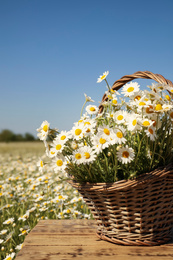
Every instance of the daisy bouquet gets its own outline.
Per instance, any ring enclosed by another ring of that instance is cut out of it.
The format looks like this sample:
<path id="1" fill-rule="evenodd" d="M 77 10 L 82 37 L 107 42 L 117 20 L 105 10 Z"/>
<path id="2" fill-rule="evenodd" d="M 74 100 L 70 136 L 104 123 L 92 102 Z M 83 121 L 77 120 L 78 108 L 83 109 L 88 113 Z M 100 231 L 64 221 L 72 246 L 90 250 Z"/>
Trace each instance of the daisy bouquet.
<path id="1" fill-rule="evenodd" d="M 60 132 L 56 129 L 51 129 L 48 122 L 44 121 L 38 130 L 38 137 L 44 142 L 46 149 L 46 155 L 49 157 L 55 172 L 71 178 L 78 183 L 112 183 L 121 180 L 127 180 L 138 176 L 143 173 L 154 170 L 158 167 L 167 165 L 173 161 L 173 85 L 164 83 L 153 83 L 142 90 L 137 82 L 128 82 L 122 86 L 121 91 L 116 91 L 121 87 L 111 88 L 109 85 L 107 79 L 109 72 L 107 71 L 97 79 L 98 83 L 105 81 L 107 88 L 102 101 L 99 107 L 93 104 L 93 100 L 85 94 L 85 100 L 79 121 L 74 123 L 74 125 L 70 131 L 62 131 Z M 44 171 L 45 162 L 41 159 L 39 163 L 40 170 Z"/>

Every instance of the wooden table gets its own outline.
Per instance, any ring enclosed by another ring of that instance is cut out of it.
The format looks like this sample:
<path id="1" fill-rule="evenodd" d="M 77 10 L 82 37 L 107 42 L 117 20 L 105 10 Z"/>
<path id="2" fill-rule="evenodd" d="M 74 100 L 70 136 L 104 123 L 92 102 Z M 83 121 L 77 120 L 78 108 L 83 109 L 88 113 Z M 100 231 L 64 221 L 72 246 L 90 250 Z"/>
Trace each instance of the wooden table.
<path id="1" fill-rule="evenodd" d="M 30 259 L 43 260 L 59 260 L 76 259 L 85 260 L 83 259 L 92 260 L 113 260 L 117 259 L 124 260 L 157 260 L 169 260 L 167 259 L 173 260 L 173 241 L 169 243 L 164 245 L 151 247 L 137 246 L 122 246 L 111 243 L 98 239 L 95 234 L 96 228 L 95 222 L 92 220 L 41 220 L 29 234 L 26 238 L 22 250 L 17 254 L 16 260 L 26 260 Z"/>

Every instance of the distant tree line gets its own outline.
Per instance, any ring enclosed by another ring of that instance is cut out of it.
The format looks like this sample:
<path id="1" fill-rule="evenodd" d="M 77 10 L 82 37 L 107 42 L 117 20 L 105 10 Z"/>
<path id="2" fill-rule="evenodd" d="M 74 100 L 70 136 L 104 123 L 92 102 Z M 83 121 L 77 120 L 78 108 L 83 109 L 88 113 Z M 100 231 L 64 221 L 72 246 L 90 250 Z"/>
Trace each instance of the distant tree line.
<path id="1" fill-rule="evenodd" d="M 33 135 L 29 133 L 21 134 L 16 134 L 11 131 L 12 130 L 5 129 L 0 132 L 0 142 L 19 142 L 32 141 L 36 141 L 39 139 L 36 139 Z"/>

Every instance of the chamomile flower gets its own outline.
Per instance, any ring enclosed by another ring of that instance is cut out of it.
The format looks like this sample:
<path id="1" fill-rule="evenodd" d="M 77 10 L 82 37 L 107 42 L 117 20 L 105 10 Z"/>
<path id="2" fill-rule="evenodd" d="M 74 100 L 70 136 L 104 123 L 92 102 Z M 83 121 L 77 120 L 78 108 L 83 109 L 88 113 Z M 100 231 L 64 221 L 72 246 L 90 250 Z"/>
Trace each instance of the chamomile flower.
<path id="1" fill-rule="evenodd" d="M 11 218 L 7 219 L 7 220 L 3 222 L 3 224 L 7 224 L 8 225 L 13 223 L 14 222 L 14 218 Z"/>
<path id="2" fill-rule="evenodd" d="M 5 259 L 2 260 L 12 260 L 14 258 L 15 254 L 14 252 L 12 253 L 7 255 Z"/>
<path id="3" fill-rule="evenodd" d="M 110 135 L 113 131 L 114 130 L 107 125 L 105 124 L 103 125 L 98 127 L 98 134 L 100 134 L 106 137 L 109 137 Z"/>
<path id="4" fill-rule="evenodd" d="M 46 120 L 44 121 L 43 122 L 40 127 L 40 128 L 37 129 L 38 133 L 37 136 L 38 136 L 40 140 L 46 140 L 47 137 L 49 133 L 49 127 L 50 125 Z"/>
<path id="5" fill-rule="evenodd" d="M 156 137 L 156 134 L 155 129 L 152 125 L 151 127 L 148 127 L 145 131 L 146 135 L 153 141 L 155 141 Z"/>
<path id="6" fill-rule="evenodd" d="M 126 111 L 121 110 L 123 111 L 120 110 L 116 112 L 113 114 L 113 117 L 115 121 L 117 124 L 121 124 L 125 122 L 127 115 Z"/>
<path id="7" fill-rule="evenodd" d="M 163 108 L 161 103 L 159 103 L 155 105 L 154 110 L 154 111 L 158 113 L 163 112 Z"/>
<path id="8" fill-rule="evenodd" d="M 79 149 L 75 150 L 72 156 L 72 161 L 73 161 L 77 164 L 82 164 L 84 159 L 83 156 L 83 150 L 81 146 Z"/>
<path id="9" fill-rule="evenodd" d="M 83 124 L 77 125 L 79 124 L 75 124 L 71 131 L 72 137 L 72 138 L 76 140 L 80 140 L 84 135 L 85 129 L 84 130 L 84 125 Z"/>
<path id="10" fill-rule="evenodd" d="M 127 129 L 130 131 L 135 131 L 140 129 L 140 126 L 138 122 L 139 118 L 139 115 L 134 113 L 131 114 L 130 113 L 126 120 Z"/>
<path id="11" fill-rule="evenodd" d="M 38 167 L 40 172 L 43 172 L 44 168 L 44 163 L 42 159 L 39 159 L 38 163 L 37 161 L 37 165 Z"/>
<path id="12" fill-rule="evenodd" d="M 0 235 L 3 235 L 7 233 L 9 231 L 6 229 L 4 229 L 0 231 Z"/>
<path id="13" fill-rule="evenodd" d="M 111 141 L 109 136 L 106 137 L 105 135 L 101 134 L 96 134 L 98 135 L 94 135 L 92 139 L 93 147 L 93 148 L 97 154 L 101 152 L 102 150 L 106 148 L 110 145 L 111 145 Z"/>
<path id="14" fill-rule="evenodd" d="M 72 136 L 70 131 L 61 131 L 57 137 L 57 139 L 59 139 L 61 141 L 65 143 L 65 142 L 71 138 L 71 136 Z"/>
<path id="15" fill-rule="evenodd" d="M 125 129 L 122 127 L 117 127 L 119 128 L 115 128 L 114 131 L 114 135 L 112 139 L 112 143 L 121 144 L 125 143 L 126 142 L 126 138 L 124 137 L 125 135 Z"/>
<path id="16" fill-rule="evenodd" d="M 107 75 L 108 77 L 109 71 L 105 71 L 102 76 L 101 74 L 97 80 L 97 83 L 99 83 L 106 79 Z"/>
<path id="17" fill-rule="evenodd" d="M 117 152 L 117 157 L 119 161 L 123 164 L 126 164 L 131 162 L 131 160 L 132 162 L 135 156 L 134 150 L 131 147 L 130 149 L 127 145 L 124 147 L 119 148 L 119 150 Z"/>
<path id="18" fill-rule="evenodd" d="M 88 105 L 86 108 L 87 113 L 90 115 L 96 115 L 97 114 L 99 110 L 97 106 L 93 105 Z"/>
<path id="19" fill-rule="evenodd" d="M 55 173 L 58 173 L 64 171 L 66 167 L 67 163 L 67 162 L 64 156 L 62 155 L 58 155 L 57 157 L 53 159 L 53 166 Z"/>
<path id="20" fill-rule="evenodd" d="M 59 139 L 60 138 L 55 138 L 57 139 L 54 139 L 51 150 L 52 154 L 54 151 L 56 156 L 57 154 L 62 152 L 64 148 L 64 141 Z"/>
<path id="21" fill-rule="evenodd" d="M 93 162 L 95 160 L 96 156 L 95 152 L 92 148 L 88 146 L 84 146 L 82 149 L 83 155 L 82 153 L 83 157 L 83 164 L 87 164 Z"/>
<path id="22" fill-rule="evenodd" d="M 140 124 L 144 127 L 149 127 L 153 125 L 153 121 L 147 118 L 143 118 L 145 119 L 140 120 Z"/>
<path id="23" fill-rule="evenodd" d="M 122 89 L 121 93 L 125 95 L 123 96 L 129 97 L 133 95 L 135 95 L 133 94 L 139 92 L 139 87 L 140 87 L 138 83 L 136 82 L 131 82 L 126 84 L 125 84 Z"/>
<path id="24" fill-rule="evenodd" d="M 95 101 L 91 99 L 92 98 L 88 96 L 84 93 L 85 98 L 86 102 L 95 102 Z"/>

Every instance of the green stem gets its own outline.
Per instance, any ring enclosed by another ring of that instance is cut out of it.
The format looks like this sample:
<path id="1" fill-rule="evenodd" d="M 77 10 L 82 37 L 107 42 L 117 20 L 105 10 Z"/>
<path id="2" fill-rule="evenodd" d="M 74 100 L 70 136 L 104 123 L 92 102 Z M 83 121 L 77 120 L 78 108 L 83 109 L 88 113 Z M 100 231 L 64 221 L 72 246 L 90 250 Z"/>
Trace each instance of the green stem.
<path id="1" fill-rule="evenodd" d="M 85 101 L 82 107 L 80 117 L 81 119 L 83 112 L 83 110 L 87 102 L 88 101 Z"/>

